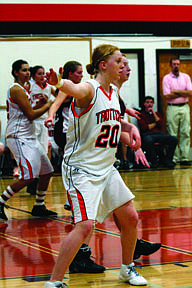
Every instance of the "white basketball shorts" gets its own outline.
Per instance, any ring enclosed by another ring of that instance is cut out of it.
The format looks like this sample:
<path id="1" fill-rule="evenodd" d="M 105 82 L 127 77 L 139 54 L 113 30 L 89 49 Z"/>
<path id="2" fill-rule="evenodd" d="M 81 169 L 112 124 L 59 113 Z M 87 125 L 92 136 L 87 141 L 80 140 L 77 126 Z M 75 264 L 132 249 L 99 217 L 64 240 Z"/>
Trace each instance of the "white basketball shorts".
<path id="1" fill-rule="evenodd" d="M 14 138 L 7 138 L 7 145 L 13 154 L 15 159 L 17 163 L 20 168 L 20 175 L 19 179 L 27 180 L 28 179 L 36 178 L 40 175 L 43 175 L 48 174 L 53 172 L 54 170 L 49 159 L 41 146 L 36 139 L 26 139 L 22 138 L 18 139 Z"/>
<path id="2" fill-rule="evenodd" d="M 111 216 L 114 210 L 119 207 L 131 200 L 135 197 L 125 184 L 118 171 L 112 166 L 110 172 L 103 176 L 93 176 L 92 174 L 88 174 L 79 169 L 71 168 L 67 176 L 66 173 L 66 166 L 63 160 L 62 167 L 62 172 L 64 185 L 66 190 L 68 194 L 68 199 L 71 206 L 75 223 L 89 219 L 96 220 L 101 223 L 105 221 L 109 216 Z"/>
<path id="3" fill-rule="evenodd" d="M 44 124 L 44 120 L 40 119 L 38 119 L 34 121 L 35 125 L 35 135 L 37 139 L 44 149 L 45 153 L 48 153 L 48 128 L 46 128 Z"/>

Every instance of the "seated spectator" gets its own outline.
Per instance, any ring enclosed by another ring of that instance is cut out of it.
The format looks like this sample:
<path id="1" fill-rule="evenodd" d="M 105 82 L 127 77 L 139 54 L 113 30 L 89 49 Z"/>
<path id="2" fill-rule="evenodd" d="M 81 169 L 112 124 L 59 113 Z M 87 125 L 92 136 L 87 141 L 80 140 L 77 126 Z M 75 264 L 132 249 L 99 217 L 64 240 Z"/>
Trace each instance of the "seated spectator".
<path id="1" fill-rule="evenodd" d="M 160 113 L 153 110 L 154 98 L 150 96 L 146 96 L 144 102 L 144 109 L 141 113 L 139 121 L 138 119 L 138 124 L 140 131 L 142 139 L 142 146 L 144 151 L 146 151 L 148 161 L 151 162 L 150 167 L 154 168 L 158 167 L 157 155 L 156 154 L 155 143 L 159 143 L 161 145 L 165 146 L 166 152 L 163 156 L 162 162 L 164 167 L 173 168 L 176 164 L 173 160 L 174 151 L 175 151 L 178 141 L 177 137 L 162 133 L 163 120 Z"/>

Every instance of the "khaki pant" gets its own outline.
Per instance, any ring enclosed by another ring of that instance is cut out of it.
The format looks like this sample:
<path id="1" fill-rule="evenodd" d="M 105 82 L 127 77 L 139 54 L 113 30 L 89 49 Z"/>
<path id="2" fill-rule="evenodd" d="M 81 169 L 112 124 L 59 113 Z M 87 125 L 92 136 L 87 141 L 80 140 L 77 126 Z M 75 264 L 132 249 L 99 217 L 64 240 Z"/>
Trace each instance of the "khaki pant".
<path id="1" fill-rule="evenodd" d="M 173 159 L 174 162 L 181 161 L 188 161 L 189 159 L 190 143 L 190 108 L 188 104 L 181 106 L 172 105 L 168 105 L 167 110 L 167 130 L 169 134 L 173 136 L 177 136 L 178 131 L 179 133 L 179 148 L 177 145 Z"/>

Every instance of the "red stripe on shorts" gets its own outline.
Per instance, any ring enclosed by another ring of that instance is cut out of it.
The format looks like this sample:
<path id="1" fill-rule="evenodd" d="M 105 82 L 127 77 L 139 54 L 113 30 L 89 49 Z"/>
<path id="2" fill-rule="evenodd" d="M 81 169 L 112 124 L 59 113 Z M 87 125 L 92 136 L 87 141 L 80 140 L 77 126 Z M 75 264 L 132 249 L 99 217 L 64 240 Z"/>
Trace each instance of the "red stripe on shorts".
<path id="1" fill-rule="evenodd" d="M 33 179 L 33 175 L 32 168 L 30 163 L 26 158 L 26 161 L 28 168 L 30 179 Z"/>
<path id="2" fill-rule="evenodd" d="M 81 213 L 82 221 L 87 220 L 87 217 L 85 205 L 83 198 L 80 192 L 76 189 L 78 200 Z"/>
<path id="3" fill-rule="evenodd" d="M 21 178 L 23 181 L 24 177 L 24 171 L 22 166 L 21 161 L 19 161 L 19 165 L 21 173 Z"/>

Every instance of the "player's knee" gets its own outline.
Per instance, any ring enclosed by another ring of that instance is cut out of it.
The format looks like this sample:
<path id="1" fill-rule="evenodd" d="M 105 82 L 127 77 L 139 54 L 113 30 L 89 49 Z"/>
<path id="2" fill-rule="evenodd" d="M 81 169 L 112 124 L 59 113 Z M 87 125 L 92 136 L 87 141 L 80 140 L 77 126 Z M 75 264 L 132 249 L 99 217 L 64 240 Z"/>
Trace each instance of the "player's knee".
<path id="1" fill-rule="evenodd" d="M 81 222 L 81 225 L 80 223 L 79 227 L 81 231 L 82 236 L 84 239 L 87 238 L 92 231 L 93 227 L 93 221 L 89 220 Z"/>
<path id="2" fill-rule="evenodd" d="M 129 230 L 132 226 L 132 228 L 136 228 L 138 224 L 139 218 L 137 213 L 135 209 L 135 211 L 133 210 L 131 214 L 128 214 L 126 220 L 127 218 L 127 224 L 126 226 L 125 224 L 126 228 L 124 228 Z"/>
<path id="3" fill-rule="evenodd" d="M 137 227 L 139 219 L 137 212 L 135 211 L 136 212 L 132 214 L 134 215 L 132 215 L 130 221 L 131 219 L 132 226 Z"/>

